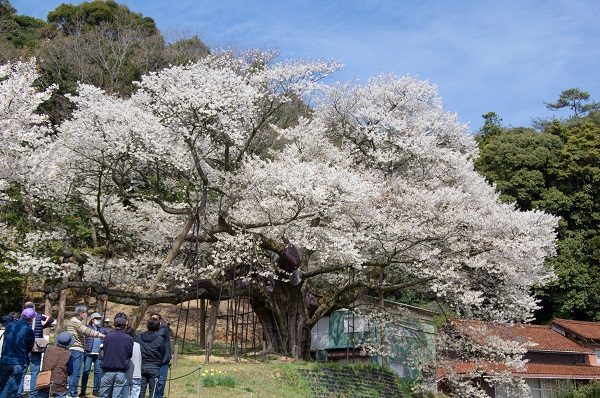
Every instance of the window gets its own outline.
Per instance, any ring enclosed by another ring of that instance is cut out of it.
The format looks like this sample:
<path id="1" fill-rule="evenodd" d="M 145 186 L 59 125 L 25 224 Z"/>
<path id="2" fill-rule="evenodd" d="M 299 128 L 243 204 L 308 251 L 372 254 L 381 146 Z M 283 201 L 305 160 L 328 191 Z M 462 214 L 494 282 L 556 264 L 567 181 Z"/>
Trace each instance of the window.
<path id="1" fill-rule="evenodd" d="M 557 398 L 558 382 L 557 380 L 545 379 L 526 379 L 526 382 L 530 388 L 532 398 Z M 496 398 L 520 398 L 518 391 L 515 387 L 507 386 L 495 386 L 495 394 Z"/>
<path id="2" fill-rule="evenodd" d="M 311 331 L 311 350 L 317 350 L 325 349 L 328 347 L 329 337 L 329 317 L 322 317 L 313 327 Z"/>
<path id="3" fill-rule="evenodd" d="M 369 323 L 365 318 L 355 315 L 354 318 L 350 312 L 348 315 L 344 317 L 344 333 L 351 333 L 353 332 L 358 333 L 363 333 L 369 331 Z"/>
<path id="4" fill-rule="evenodd" d="M 557 398 L 557 381 L 548 379 L 526 379 L 527 383 L 531 389 L 532 398 Z"/>
<path id="5" fill-rule="evenodd" d="M 398 377 L 404 378 L 405 376 L 405 369 L 404 364 L 398 361 L 390 360 L 388 360 L 388 367 L 392 370 L 400 376 Z"/>

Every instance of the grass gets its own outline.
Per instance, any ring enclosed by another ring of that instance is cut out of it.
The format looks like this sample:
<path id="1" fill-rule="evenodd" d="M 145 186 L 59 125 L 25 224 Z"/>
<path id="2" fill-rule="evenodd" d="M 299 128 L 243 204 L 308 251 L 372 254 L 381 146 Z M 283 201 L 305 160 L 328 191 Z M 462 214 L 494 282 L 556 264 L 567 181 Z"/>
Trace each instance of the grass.
<path id="1" fill-rule="evenodd" d="M 212 356 L 210 364 L 204 365 L 204 355 L 189 355 L 181 354 L 179 358 L 178 366 L 173 366 L 170 375 L 171 380 L 169 398 L 191 398 L 211 396 L 222 398 L 245 397 L 284 398 L 302 398 L 314 396 L 310 386 L 306 380 L 300 375 L 299 369 L 315 369 L 322 370 L 323 367 L 332 368 L 346 366 L 341 364 L 297 361 L 291 361 L 278 356 L 268 356 L 266 361 L 256 361 L 251 357 L 243 358 L 236 364 L 231 357 Z M 394 373 L 389 370 L 373 364 L 356 364 L 357 368 L 367 370 L 374 368 Z M 399 386 L 406 397 L 412 397 L 409 384 Z M 169 382 L 165 391 L 169 391 Z"/>
<path id="2" fill-rule="evenodd" d="M 214 357 L 214 362 L 218 361 L 222 363 L 203 364 L 204 357 L 189 355 L 181 355 L 177 367 L 172 367 L 170 378 L 181 378 L 170 381 L 170 398 L 190 398 L 210 396 L 216 396 L 220 398 L 237 397 L 263 397 L 267 398 L 284 397 L 308 397 L 312 395 L 309 386 L 300 376 L 297 370 L 302 367 L 308 367 L 314 364 L 299 361 L 295 362 L 271 361 L 263 362 L 245 361 L 237 363 L 227 362 L 221 358 Z M 201 369 L 195 372 L 200 364 Z"/>

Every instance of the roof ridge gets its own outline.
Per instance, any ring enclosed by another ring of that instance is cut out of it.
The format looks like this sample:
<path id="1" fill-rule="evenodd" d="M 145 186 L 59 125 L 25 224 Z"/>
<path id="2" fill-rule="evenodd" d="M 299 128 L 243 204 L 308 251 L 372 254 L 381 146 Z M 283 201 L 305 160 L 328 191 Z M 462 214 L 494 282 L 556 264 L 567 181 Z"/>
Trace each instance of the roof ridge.
<path id="1" fill-rule="evenodd" d="M 567 319 L 555 318 L 554 317 L 553 322 L 557 321 L 561 322 L 574 323 L 579 323 L 592 324 L 600 327 L 600 322 L 589 321 L 585 321 L 573 320 Z"/>

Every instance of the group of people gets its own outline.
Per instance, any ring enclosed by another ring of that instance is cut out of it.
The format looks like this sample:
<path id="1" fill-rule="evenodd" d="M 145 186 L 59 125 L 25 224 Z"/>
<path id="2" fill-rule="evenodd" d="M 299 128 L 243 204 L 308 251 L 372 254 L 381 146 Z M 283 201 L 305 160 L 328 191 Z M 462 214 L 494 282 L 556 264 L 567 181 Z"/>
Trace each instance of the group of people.
<path id="1" fill-rule="evenodd" d="M 23 379 L 30 366 L 30 397 L 85 397 L 90 374 L 93 366 L 93 388 L 92 395 L 107 398 L 144 398 L 148 389 L 150 397 L 163 398 L 171 356 L 170 335 L 168 325 L 162 324 L 160 314 L 154 312 L 146 322 L 147 331 L 136 335 L 124 313 L 115 314 L 112 331 L 99 313 L 93 313 L 86 324 L 87 306 L 76 306 L 73 317 L 66 323 L 66 330 L 56 335 L 56 345 L 44 347 L 43 328 L 53 326 L 55 322 L 52 318 L 37 314 L 32 303 L 26 303 L 19 319 L 6 325 L 0 357 L 0 398 L 23 397 Z M 51 371 L 49 384 L 36 390 L 37 374 L 46 374 Z M 38 349 L 40 344 L 44 349 Z"/>

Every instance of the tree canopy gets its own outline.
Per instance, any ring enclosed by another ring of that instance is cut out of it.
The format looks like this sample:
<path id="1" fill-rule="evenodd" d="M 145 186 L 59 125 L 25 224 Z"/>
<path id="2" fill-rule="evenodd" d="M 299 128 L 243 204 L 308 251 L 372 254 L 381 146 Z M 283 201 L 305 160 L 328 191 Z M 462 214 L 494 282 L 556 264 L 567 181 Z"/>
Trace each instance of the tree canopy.
<path id="1" fill-rule="evenodd" d="M 149 36 L 154 35 L 159 33 L 157 28 L 153 19 L 131 11 L 127 6 L 119 4 L 112 0 L 95 0 L 91 2 L 83 2 L 77 5 L 69 4 L 62 4 L 48 14 L 47 21 L 66 35 L 74 35 L 81 34 L 94 29 L 99 26 L 121 24 L 126 24 L 139 29 Z"/>
<path id="2" fill-rule="evenodd" d="M 85 282 L 114 295 L 113 300 L 121 300 L 115 289 L 128 292 L 126 298 L 143 306 L 154 293 L 198 289 L 202 297 L 216 299 L 229 283 L 246 290 L 273 350 L 298 354 L 306 351 L 310 329 L 320 317 L 370 291 L 385 293 L 420 284 L 458 313 L 470 317 L 507 321 L 527 321 L 536 305 L 530 290 L 553 279 L 544 259 L 554 254 L 555 218 L 539 211 L 519 211 L 499 201 L 497 193 L 472 168 L 476 143 L 454 116 L 445 112 L 434 88 L 425 82 L 385 75 L 372 79 L 366 86 L 328 85 L 317 83 L 339 67 L 333 62 L 276 62 L 271 53 L 251 52 L 240 58 L 228 53 L 213 54 L 196 63 L 144 75 L 132 97 L 121 98 L 84 83 L 70 99 L 76 105 L 72 116 L 49 137 L 40 129 L 49 127 L 33 110 L 51 93 L 26 88 L 36 79 L 32 63 L 7 65 L 4 70 L 6 127 L 6 164 L 14 164 L 4 175 L 6 183 L 19 183 L 30 205 L 40 202 L 57 214 L 69 214 L 74 207 L 90 217 L 100 249 L 81 247 L 82 259 L 73 256 L 61 263 L 39 250 L 61 240 L 74 241 L 62 226 L 40 222 L 24 237 L 6 225 L 13 240 L 15 269 L 44 276 L 51 290 L 70 286 L 56 281 L 66 276 L 77 286 Z M 276 112 L 287 103 L 310 92 L 320 92 L 320 100 L 312 115 L 284 128 L 277 126 Z M 281 236 L 290 238 L 302 253 L 301 279 L 295 282 L 272 258 L 285 255 Z M 185 241 L 199 242 L 205 260 L 191 265 L 173 244 Z M 190 236 L 192 222 L 199 222 L 199 229 Z M 11 114 L 23 114 L 16 123 Z"/>
<path id="3" fill-rule="evenodd" d="M 557 101 L 552 103 L 546 103 L 547 108 L 553 110 L 559 110 L 564 108 L 568 108 L 572 110 L 575 117 L 583 116 L 592 111 L 596 111 L 600 110 L 600 103 L 596 102 L 590 102 L 590 94 L 586 91 L 581 90 L 578 88 L 571 88 L 562 91 Z"/>

